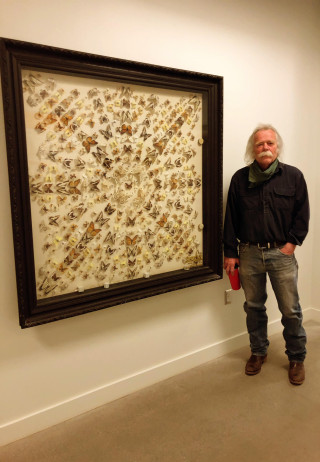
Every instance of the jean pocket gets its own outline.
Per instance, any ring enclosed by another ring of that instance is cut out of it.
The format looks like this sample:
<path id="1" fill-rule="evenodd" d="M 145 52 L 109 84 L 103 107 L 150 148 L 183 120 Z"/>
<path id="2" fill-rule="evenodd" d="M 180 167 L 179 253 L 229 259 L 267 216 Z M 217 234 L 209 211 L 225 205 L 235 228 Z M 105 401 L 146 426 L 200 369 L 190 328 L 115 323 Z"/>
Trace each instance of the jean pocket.
<path id="1" fill-rule="evenodd" d="M 276 249 L 277 251 L 277 252 L 286 257 L 290 257 L 294 256 L 294 253 L 290 254 L 287 254 L 281 251 L 282 247 Z"/>

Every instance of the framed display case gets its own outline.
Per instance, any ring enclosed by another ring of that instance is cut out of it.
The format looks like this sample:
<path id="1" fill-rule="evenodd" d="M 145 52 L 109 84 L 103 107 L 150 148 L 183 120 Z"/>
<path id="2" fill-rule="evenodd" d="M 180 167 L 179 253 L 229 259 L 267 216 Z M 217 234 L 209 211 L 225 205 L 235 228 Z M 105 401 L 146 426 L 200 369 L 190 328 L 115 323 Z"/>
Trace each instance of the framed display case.
<path id="1" fill-rule="evenodd" d="M 222 77 L 123 60 L 1 38 L 1 73 L 11 200 L 20 324 L 24 328 L 219 279 L 222 275 Z"/>

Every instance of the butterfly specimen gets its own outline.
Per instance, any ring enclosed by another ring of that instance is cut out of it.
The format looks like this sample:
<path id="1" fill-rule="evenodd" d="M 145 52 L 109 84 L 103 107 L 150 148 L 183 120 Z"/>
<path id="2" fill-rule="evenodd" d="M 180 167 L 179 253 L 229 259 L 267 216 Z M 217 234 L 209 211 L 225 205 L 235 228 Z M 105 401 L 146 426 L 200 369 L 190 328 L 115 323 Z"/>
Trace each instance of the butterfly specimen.
<path id="1" fill-rule="evenodd" d="M 80 179 L 75 179 L 77 180 L 72 180 L 66 183 L 68 183 L 69 194 L 75 194 L 80 195 L 81 193 L 79 189 L 78 188 L 79 182 L 80 184 Z"/>
<path id="2" fill-rule="evenodd" d="M 135 225 L 136 217 L 134 218 L 133 219 L 128 216 L 127 218 L 126 225 L 127 226 L 133 226 Z"/>
<path id="3" fill-rule="evenodd" d="M 100 98 L 95 99 L 93 101 L 93 105 L 95 110 L 99 110 L 99 109 L 103 108 L 103 104 Z"/>
<path id="4" fill-rule="evenodd" d="M 148 153 L 146 157 L 143 161 L 143 164 L 149 167 L 155 162 L 157 156 L 157 152 L 154 150 Z"/>
<path id="5" fill-rule="evenodd" d="M 102 271 L 106 271 L 110 265 L 110 263 L 104 263 L 102 260 L 100 263 L 100 270 Z"/>
<path id="6" fill-rule="evenodd" d="M 104 210 L 108 215 L 112 215 L 115 211 L 116 209 L 112 207 L 110 203 L 108 203 Z"/>
<path id="7" fill-rule="evenodd" d="M 157 223 L 160 227 L 164 227 L 167 222 L 167 218 L 165 214 L 164 213 L 159 221 L 157 221 Z"/>
<path id="8" fill-rule="evenodd" d="M 157 207 L 156 206 L 152 209 L 154 210 L 148 214 L 153 218 L 156 219 L 159 214 L 159 211 Z"/>
<path id="9" fill-rule="evenodd" d="M 152 207 L 152 203 L 150 199 L 148 202 L 144 207 L 146 210 L 150 211 Z"/>
<path id="10" fill-rule="evenodd" d="M 103 160 L 103 161 L 102 165 L 109 170 L 111 169 L 111 166 L 113 162 L 113 160 L 107 157 Z"/>
<path id="11" fill-rule="evenodd" d="M 129 248 L 131 247 L 127 247 L 127 255 L 128 257 L 132 256 L 136 256 L 137 252 L 137 249 L 135 247 Z"/>
<path id="12" fill-rule="evenodd" d="M 128 134 L 130 137 L 132 134 L 132 129 L 131 125 L 122 124 L 120 131 L 121 134 L 129 133 Z"/>
<path id="13" fill-rule="evenodd" d="M 81 254 L 77 253 L 76 253 L 75 249 L 72 249 L 71 251 L 64 260 L 64 264 L 65 262 L 68 266 L 69 265 Z"/>
<path id="14" fill-rule="evenodd" d="M 57 216 L 53 216 L 49 217 L 49 225 L 57 226 L 58 227 L 59 225 L 57 221 L 58 220 L 60 216 L 58 214 Z"/>
<path id="15" fill-rule="evenodd" d="M 103 216 L 103 212 L 100 212 L 96 220 L 96 222 L 100 225 L 98 226 L 102 226 L 110 220 L 110 218 L 104 218 Z"/>
<path id="16" fill-rule="evenodd" d="M 181 199 L 177 200 L 174 204 L 174 205 L 176 209 L 177 210 L 182 209 L 185 207 L 181 204 L 180 200 Z"/>
<path id="17" fill-rule="evenodd" d="M 88 97 L 91 98 L 98 95 L 99 94 L 99 90 L 96 88 L 92 88 L 94 89 L 90 89 L 87 94 L 88 94 Z"/>
<path id="18" fill-rule="evenodd" d="M 91 181 L 89 185 L 90 189 L 90 191 L 94 192 L 95 191 L 100 191 L 98 187 L 98 185 L 100 181 L 101 180 L 94 180 L 96 181 Z"/>
<path id="19" fill-rule="evenodd" d="M 40 283 L 39 290 L 42 291 L 47 295 L 57 287 L 57 284 L 53 285 L 50 285 L 50 284 L 47 277 L 45 277 L 45 278 L 41 284 Z"/>
<path id="20" fill-rule="evenodd" d="M 144 140 L 145 141 L 151 136 L 153 135 L 147 133 L 146 131 L 146 127 L 144 127 L 140 135 L 140 138 L 141 136 Z"/>
<path id="21" fill-rule="evenodd" d="M 137 235 L 133 238 L 129 237 L 131 236 L 126 236 L 125 238 L 125 242 L 127 246 L 132 246 L 136 244 L 137 242 L 138 237 Z"/>
<path id="22" fill-rule="evenodd" d="M 86 137 L 86 138 L 82 143 L 82 144 L 85 148 L 88 153 L 90 152 L 90 148 L 98 143 L 93 139 L 93 138 L 89 136 L 90 137 Z"/>
<path id="23" fill-rule="evenodd" d="M 136 273 L 136 269 L 130 270 L 132 269 L 128 269 L 128 277 L 129 279 L 133 279 L 135 277 Z"/>
<path id="24" fill-rule="evenodd" d="M 53 193 L 52 188 L 51 190 L 52 184 L 44 184 L 43 187 L 43 192 L 47 194 L 49 194 Z"/>
<path id="25" fill-rule="evenodd" d="M 108 139 L 112 138 L 113 134 L 112 133 L 110 124 L 108 124 L 105 130 L 99 130 L 100 133 L 104 136 L 106 140 L 110 140 Z"/>
<path id="26" fill-rule="evenodd" d="M 100 234 L 101 229 L 96 229 L 94 228 L 94 224 L 95 223 L 91 222 L 76 247 L 81 249 L 85 248 L 86 244 L 92 240 L 99 232 Z"/>
<path id="27" fill-rule="evenodd" d="M 66 127 L 69 123 L 71 119 L 72 120 L 74 116 L 74 113 L 65 113 L 60 119 L 60 120 Z"/>
<path id="28" fill-rule="evenodd" d="M 116 234 L 117 233 L 112 234 L 111 231 L 109 231 L 105 239 L 104 238 L 104 242 L 115 244 Z"/>
<path id="29" fill-rule="evenodd" d="M 116 250 L 117 249 L 111 248 L 109 245 L 106 250 L 106 253 L 110 255 L 111 256 Z"/>

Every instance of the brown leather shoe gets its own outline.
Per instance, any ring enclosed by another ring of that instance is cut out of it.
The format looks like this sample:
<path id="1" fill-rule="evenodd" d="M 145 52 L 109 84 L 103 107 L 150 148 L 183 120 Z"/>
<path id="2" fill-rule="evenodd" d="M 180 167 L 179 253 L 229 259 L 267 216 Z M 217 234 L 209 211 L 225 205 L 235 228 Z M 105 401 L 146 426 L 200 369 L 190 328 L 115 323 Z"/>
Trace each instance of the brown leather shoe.
<path id="1" fill-rule="evenodd" d="M 248 375 L 255 375 L 259 373 L 261 369 L 262 365 L 267 359 L 267 355 L 261 356 L 259 356 L 252 354 L 248 361 L 247 361 L 245 369 L 245 373 Z"/>
<path id="2" fill-rule="evenodd" d="M 289 379 L 290 383 L 296 385 L 300 385 L 304 382 L 305 378 L 305 370 L 303 362 L 301 362 L 291 361 L 289 367 Z"/>

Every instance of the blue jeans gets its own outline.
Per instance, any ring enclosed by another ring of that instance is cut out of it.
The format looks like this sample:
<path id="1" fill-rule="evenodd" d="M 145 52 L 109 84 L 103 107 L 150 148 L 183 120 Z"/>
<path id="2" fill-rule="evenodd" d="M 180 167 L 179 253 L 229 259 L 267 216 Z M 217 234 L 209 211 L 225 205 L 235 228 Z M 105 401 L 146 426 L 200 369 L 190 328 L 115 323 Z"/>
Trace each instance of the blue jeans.
<path id="1" fill-rule="evenodd" d="M 284 255 L 278 248 L 261 250 L 256 246 L 246 244 L 240 244 L 239 254 L 240 262 L 240 279 L 245 295 L 244 309 L 247 316 L 247 326 L 252 354 L 262 356 L 266 354 L 269 344 L 267 329 L 268 318 L 265 303 L 267 299 L 266 284 L 268 273 L 278 304 L 279 309 L 282 315 L 283 335 L 286 345 L 286 353 L 290 361 L 304 362 L 306 352 L 306 334 L 302 324 L 302 314 L 297 287 L 298 271 L 298 265 L 294 255 Z"/>

